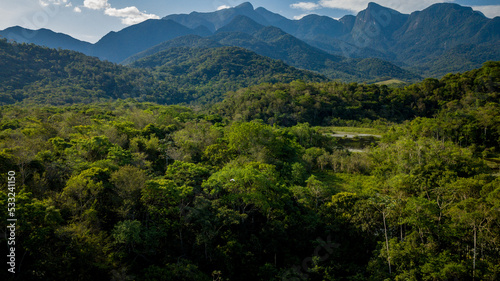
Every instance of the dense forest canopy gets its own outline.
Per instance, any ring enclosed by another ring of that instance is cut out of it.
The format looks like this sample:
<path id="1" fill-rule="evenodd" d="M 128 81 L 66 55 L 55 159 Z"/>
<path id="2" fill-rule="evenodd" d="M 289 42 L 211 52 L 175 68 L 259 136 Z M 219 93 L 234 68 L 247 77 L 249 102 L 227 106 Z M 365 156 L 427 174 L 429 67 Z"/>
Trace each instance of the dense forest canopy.
<path id="1" fill-rule="evenodd" d="M 2 102 L 0 109 L 0 171 L 4 178 L 12 170 L 16 178 L 16 275 L 1 271 L 2 280 L 378 280 L 498 280 L 500 273 L 500 184 L 498 167 L 500 146 L 500 62 L 487 62 L 481 69 L 424 81 L 401 88 L 354 83 L 327 82 L 309 73 L 311 80 L 260 84 L 226 93 L 221 101 L 206 109 L 175 104 L 190 101 L 169 91 L 168 74 L 176 69 L 174 65 L 154 65 L 152 61 L 142 60 L 151 70 L 122 67 L 75 53 L 1 41 L 2 64 L 17 65 L 15 77 L 9 68 L 0 67 Z M 373 127 L 384 136 L 359 153 L 346 145 L 346 138 L 331 137 L 338 130 L 330 126 Z M 238 49 L 227 48 L 222 52 L 233 52 L 235 61 L 246 56 L 282 70 L 298 71 Z M 204 86 L 225 84 L 207 73 L 206 77 L 183 75 L 187 85 L 198 78 Z M 216 66 L 208 63 L 192 72 L 188 64 L 180 65 L 182 73 L 199 73 Z M 0 194 L 1 202 L 8 202 L 7 180 L 2 180 Z M 199 49 L 200 55 L 217 58 L 216 52 Z M 2 207 L 1 219 L 5 222 L 10 214 Z M 228 76 L 239 79 L 236 72 Z"/>

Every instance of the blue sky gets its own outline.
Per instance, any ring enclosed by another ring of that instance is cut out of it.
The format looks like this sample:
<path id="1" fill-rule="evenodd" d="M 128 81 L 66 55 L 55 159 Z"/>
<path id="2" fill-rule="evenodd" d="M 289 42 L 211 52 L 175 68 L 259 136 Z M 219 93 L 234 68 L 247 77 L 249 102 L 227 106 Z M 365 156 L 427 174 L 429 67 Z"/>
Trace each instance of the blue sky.
<path id="1" fill-rule="evenodd" d="M 18 25 L 32 29 L 46 28 L 59 32 L 65 33 L 84 41 L 95 42 L 110 31 L 117 31 L 125 27 L 150 18 L 160 18 L 170 14 L 181 13 L 189 13 L 193 11 L 204 12 L 209 12 L 219 9 L 235 6 L 248 1 L 227 0 L 106 0 L 0 0 L 0 29 Z M 500 0 L 453 0 L 445 1 L 423 0 L 320 0 L 301 0 L 297 1 L 289 0 L 255 0 L 250 2 L 256 7 L 262 7 L 292 19 L 296 19 L 311 13 L 330 16 L 334 18 L 339 18 L 347 14 L 356 14 L 361 10 L 365 9 L 368 3 L 372 1 L 405 13 L 423 9 L 435 3 L 442 2 L 452 2 L 471 7 L 482 12 L 490 18 L 500 15 Z"/>

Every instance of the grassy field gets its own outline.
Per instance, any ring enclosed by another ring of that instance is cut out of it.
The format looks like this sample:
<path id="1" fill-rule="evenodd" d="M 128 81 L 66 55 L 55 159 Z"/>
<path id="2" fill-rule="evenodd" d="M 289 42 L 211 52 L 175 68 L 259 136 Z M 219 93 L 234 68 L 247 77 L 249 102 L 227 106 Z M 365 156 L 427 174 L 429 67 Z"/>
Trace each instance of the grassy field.
<path id="1" fill-rule="evenodd" d="M 395 86 L 403 86 L 410 83 L 397 79 L 391 79 L 389 80 L 381 81 L 374 84 L 378 85 Z"/>
<path id="2" fill-rule="evenodd" d="M 384 131 L 376 128 L 370 128 L 350 127 L 342 127 L 330 126 L 328 127 L 321 127 L 320 130 L 323 133 L 330 133 L 332 134 L 340 132 L 345 133 L 356 135 L 359 134 L 363 134 L 374 135 L 379 136 L 384 134 Z"/>
<path id="3" fill-rule="evenodd" d="M 319 171 L 314 174 L 319 180 L 328 186 L 333 187 L 333 189 L 336 193 L 341 192 L 350 192 L 360 194 L 360 195 L 373 193 L 374 189 L 373 188 L 377 185 L 375 177 L 366 175 L 357 174 L 339 173 L 335 173 L 332 171 L 328 171 Z"/>

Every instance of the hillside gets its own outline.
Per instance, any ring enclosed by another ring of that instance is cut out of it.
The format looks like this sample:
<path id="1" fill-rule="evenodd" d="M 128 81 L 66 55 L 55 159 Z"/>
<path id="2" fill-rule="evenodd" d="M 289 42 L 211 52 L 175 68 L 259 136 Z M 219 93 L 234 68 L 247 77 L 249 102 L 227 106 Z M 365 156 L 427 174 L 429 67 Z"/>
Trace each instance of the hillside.
<path id="1" fill-rule="evenodd" d="M 250 50 L 267 57 L 281 60 L 290 65 L 303 69 L 315 71 L 324 75 L 331 79 L 338 79 L 344 81 L 356 81 L 381 80 L 386 77 L 396 78 L 407 81 L 414 81 L 420 79 L 418 75 L 402 69 L 388 62 L 378 59 L 365 60 L 361 59 L 347 59 L 341 56 L 333 55 L 312 46 L 284 32 L 278 28 L 270 26 L 265 27 L 245 16 L 237 16 L 226 25 L 220 28 L 214 35 L 203 38 L 191 36 L 180 37 L 160 44 L 127 59 L 123 63 L 129 63 L 134 60 L 156 52 L 180 45 L 187 47 L 197 46 L 212 47 L 218 44 L 226 46 L 236 46 Z"/>
<path id="2" fill-rule="evenodd" d="M 27 44 L 8 43 L 5 39 L 0 41 L 0 102 L 5 105 L 17 102 L 41 104 L 68 104 L 132 98 L 142 101 L 148 101 L 166 104 L 214 101 L 227 91 L 262 83 L 290 82 L 297 79 L 303 79 L 307 81 L 323 81 L 327 79 L 311 72 L 299 70 L 283 63 L 260 56 L 252 52 L 238 48 L 208 49 L 191 49 L 187 48 L 173 49 L 166 53 L 159 53 L 152 57 L 137 62 L 135 66 L 143 66 L 151 70 L 127 67 L 107 62 L 72 51 L 51 49 Z M 160 60 L 166 65 L 157 65 Z"/>
<path id="3" fill-rule="evenodd" d="M 98 56 L 101 60 L 108 60 L 112 62 L 120 62 L 130 56 L 163 42 L 174 38 L 191 34 L 200 35 L 207 35 L 202 29 L 191 29 L 174 21 L 168 20 L 157 20 L 151 19 L 123 29 L 118 32 L 110 32 L 98 41 L 93 48 L 92 55 Z"/>
<path id="4" fill-rule="evenodd" d="M 156 101 L 166 103 L 173 103 L 184 102 L 190 100 L 164 85 L 160 85 L 149 72 L 143 70 L 124 67 L 108 62 L 101 61 L 97 58 L 88 56 L 72 51 L 50 49 L 34 45 L 9 43 L 5 40 L 0 40 L 0 82 L 1 104 L 9 104 L 17 102 L 40 104 L 63 104 L 86 103 L 116 99 L 137 98 L 144 101 Z"/>
<path id="5" fill-rule="evenodd" d="M 122 61 L 121 64 L 127 65 L 142 58 L 146 57 L 171 48 L 181 47 L 194 48 L 210 48 L 221 47 L 224 46 L 208 38 L 203 37 L 196 35 L 187 35 L 163 42 L 150 48 L 143 51 L 135 54 Z"/>
<path id="6" fill-rule="evenodd" d="M 310 72 L 291 67 L 280 61 L 267 58 L 242 48 L 232 47 L 210 48 L 195 48 L 180 47 L 168 49 L 134 62 L 130 66 L 134 67 L 151 69 L 158 79 L 182 91 L 191 92 L 196 92 L 198 102 L 203 102 L 219 99 L 222 94 L 252 85 L 267 83 L 290 82 L 299 78 L 309 81 L 326 81 L 326 77 Z"/>
<path id="7" fill-rule="evenodd" d="M 335 82 L 321 83 L 308 83 L 297 81 L 288 84 L 260 85 L 239 90 L 228 94 L 224 101 L 214 105 L 214 112 L 222 116 L 241 121 L 260 119 L 271 125 L 291 126 L 301 123 L 307 122 L 313 125 L 345 125 L 341 122 L 349 120 L 356 124 L 381 120 L 399 123 L 419 117 L 431 118 L 437 115 L 440 111 L 460 112 L 467 107 L 467 114 L 461 115 L 457 113 L 453 118 L 469 118 L 472 113 L 478 119 L 482 118 L 474 112 L 495 104 L 500 88 L 500 62 L 487 62 L 482 68 L 460 74 L 450 74 L 439 80 L 430 78 L 418 83 L 401 88 L 391 88 L 381 85 L 370 85 L 353 83 L 347 84 Z M 475 138 L 479 132 L 468 132 L 470 138 Z M 494 122 L 495 116 L 486 117 Z M 457 132 L 463 130 L 456 128 Z"/>
<path id="8" fill-rule="evenodd" d="M 232 47 L 210 48 L 195 48 L 179 47 L 169 49 L 144 58 L 129 65 L 135 67 L 151 69 L 158 79 L 181 91 L 197 92 L 197 102 L 217 99 L 225 92 L 232 91 L 252 85 L 267 83 L 290 82 L 299 78 L 309 81 L 326 81 L 326 77 L 310 72 L 291 67 L 280 61 L 267 58 L 242 48 Z"/>

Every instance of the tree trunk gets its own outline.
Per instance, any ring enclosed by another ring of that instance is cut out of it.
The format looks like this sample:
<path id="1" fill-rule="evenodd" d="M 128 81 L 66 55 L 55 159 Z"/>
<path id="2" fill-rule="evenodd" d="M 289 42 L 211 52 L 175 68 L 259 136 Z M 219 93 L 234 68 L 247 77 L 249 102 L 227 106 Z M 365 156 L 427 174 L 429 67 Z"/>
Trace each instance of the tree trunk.
<path id="1" fill-rule="evenodd" d="M 389 248 L 388 239 L 386 223 L 386 217 L 385 212 L 382 212 L 384 225 L 384 230 L 386 243 L 387 257 L 389 272 L 390 275 L 391 273 L 391 266 L 389 252 Z"/>
<path id="2" fill-rule="evenodd" d="M 477 238 L 476 240 L 477 234 L 476 236 L 477 232 L 476 227 L 474 227 L 474 241 L 473 258 L 473 280 L 475 277 L 476 259 L 476 244 Z"/>

